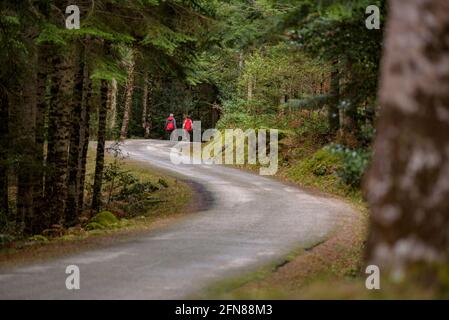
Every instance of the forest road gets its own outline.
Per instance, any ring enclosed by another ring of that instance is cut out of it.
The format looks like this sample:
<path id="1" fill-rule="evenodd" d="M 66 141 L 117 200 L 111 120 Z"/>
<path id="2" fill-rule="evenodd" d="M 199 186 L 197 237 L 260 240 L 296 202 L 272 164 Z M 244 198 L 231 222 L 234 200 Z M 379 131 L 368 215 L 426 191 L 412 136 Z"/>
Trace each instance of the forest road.
<path id="1" fill-rule="evenodd" d="M 155 140 L 128 140 L 123 147 L 124 152 L 129 154 L 130 158 L 167 171 L 180 178 L 189 180 L 200 186 L 206 202 L 199 211 L 191 214 L 169 225 L 105 248 L 89 250 L 37 263 L 0 271 L 0 299 L 179 299 L 195 294 L 216 281 L 251 271 L 280 259 L 295 249 L 311 247 L 327 239 L 345 218 L 354 214 L 354 210 L 342 201 L 329 197 L 315 195 L 272 179 L 236 169 L 217 165 L 175 165 L 170 160 L 171 142 Z M 70 265 L 77 265 L 80 271 L 80 290 L 70 290 L 66 289 L 66 268 Z"/>

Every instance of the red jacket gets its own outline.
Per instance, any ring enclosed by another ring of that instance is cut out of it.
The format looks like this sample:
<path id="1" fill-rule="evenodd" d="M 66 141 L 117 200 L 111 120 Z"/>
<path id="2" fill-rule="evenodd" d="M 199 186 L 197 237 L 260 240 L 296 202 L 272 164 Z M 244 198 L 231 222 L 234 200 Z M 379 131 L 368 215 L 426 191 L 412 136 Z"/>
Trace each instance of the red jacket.
<path id="1" fill-rule="evenodd" d="M 176 126 L 176 121 L 174 117 L 168 117 L 165 122 L 165 130 L 168 131 L 172 131 L 178 128 Z"/>

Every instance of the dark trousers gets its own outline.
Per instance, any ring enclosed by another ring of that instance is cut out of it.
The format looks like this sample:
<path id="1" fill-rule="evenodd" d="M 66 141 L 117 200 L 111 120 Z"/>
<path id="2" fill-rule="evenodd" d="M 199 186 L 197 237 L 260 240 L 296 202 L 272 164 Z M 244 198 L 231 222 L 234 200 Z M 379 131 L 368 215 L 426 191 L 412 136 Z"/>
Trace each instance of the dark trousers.
<path id="1" fill-rule="evenodd" d="M 165 133 L 165 138 L 166 140 L 170 140 L 171 135 L 173 131 L 170 131 L 166 130 Z"/>

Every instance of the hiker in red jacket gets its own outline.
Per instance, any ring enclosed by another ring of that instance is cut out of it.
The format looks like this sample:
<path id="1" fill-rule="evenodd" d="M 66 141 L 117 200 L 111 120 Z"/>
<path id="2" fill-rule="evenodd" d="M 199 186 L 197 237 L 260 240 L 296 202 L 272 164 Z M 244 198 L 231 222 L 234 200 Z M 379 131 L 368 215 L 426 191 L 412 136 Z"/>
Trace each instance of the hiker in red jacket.
<path id="1" fill-rule="evenodd" d="M 166 133 L 167 140 L 170 140 L 171 133 L 175 130 L 177 129 L 176 122 L 176 121 L 173 114 L 169 114 L 171 115 L 166 119 L 164 128 Z"/>
<path id="2" fill-rule="evenodd" d="M 190 119 L 188 115 L 185 115 L 184 118 L 183 128 L 189 135 L 190 141 L 192 141 L 193 137 L 193 123 L 191 119 Z"/>

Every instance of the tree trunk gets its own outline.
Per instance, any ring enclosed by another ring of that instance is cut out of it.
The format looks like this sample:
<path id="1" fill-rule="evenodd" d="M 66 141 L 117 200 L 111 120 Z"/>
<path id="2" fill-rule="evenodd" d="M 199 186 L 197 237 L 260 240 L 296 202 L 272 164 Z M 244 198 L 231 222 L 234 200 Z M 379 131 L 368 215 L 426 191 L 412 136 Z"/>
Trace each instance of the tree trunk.
<path id="1" fill-rule="evenodd" d="M 10 144 L 9 149 L 15 162 L 15 172 L 17 176 L 17 191 L 16 206 L 17 208 L 15 221 L 21 232 L 27 235 L 32 234 L 32 225 L 34 208 L 33 201 L 33 193 L 35 154 L 34 146 L 35 142 L 36 94 L 36 88 L 37 84 L 36 71 L 33 67 L 30 67 L 20 73 L 16 83 L 11 90 L 9 99 L 10 103 L 11 117 L 10 134 L 9 138 Z M 36 66 L 37 62 L 37 55 L 35 50 L 27 38 L 28 58 L 31 66 Z"/>
<path id="2" fill-rule="evenodd" d="M 247 86 L 247 100 L 250 101 L 252 100 L 253 96 L 253 78 L 250 74 L 249 76 Z"/>
<path id="3" fill-rule="evenodd" d="M 340 100 L 340 77 L 338 67 L 338 61 L 335 61 L 333 65 L 333 69 L 331 73 L 330 90 L 330 94 L 332 97 L 331 101 L 328 107 L 328 120 L 331 133 L 337 132 L 340 126 L 339 104 Z"/>
<path id="4" fill-rule="evenodd" d="M 92 210 L 96 212 L 100 211 L 101 205 L 101 194 L 103 174 L 104 164 L 105 143 L 106 127 L 107 108 L 107 104 L 108 84 L 106 80 L 101 80 L 101 100 L 99 108 L 99 115 L 98 136 L 96 162 L 94 182 L 93 191 L 92 206 Z"/>
<path id="5" fill-rule="evenodd" d="M 79 188 L 78 184 L 79 168 L 78 163 L 82 146 L 81 135 L 81 126 L 85 124 L 81 121 L 83 93 L 84 69 L 85 59 L 83 51 L 81 50 L 79 59 L 76 69 L 75 79 L 73 91 L 70 135 L 70 143 L 68 163 L 67 197 L 67 200 L 65 214 L 65 225 L 70 226 L 76 224 L 78 216 L 78 202 L 79 196 L 78 192 Z"/>
<path id="6" fill-rule="evenodd" d="M 109 85 L 108 96 L 108 105 L 109 115 L 108 128 L 112 131 L 114 131 L 116 126 L 117 108 L 117 81 L 113 78 Z"/>
<path id="7" fill-rule="evenodd" d="M 242 51 L 240 51 L 239 54 L 238 72 L 238 74 L 239 78 L 240 77 L 243 71 L 244 67 L 244 52 Z"/>
<path id="8" fill-rule="evenodd" d="M 31 71 L 23 83 L 23 103 L 21 106 L 21 124 L 20 128 L 21 132 L 20 138 L 13 142 L 18 146 L 20 146 L 21 158 L 18 169 L 17 213 L 17 215 L 22 222 L 24 234 L 29 235 L 33 234 L 34 208 L 34 197 L 33 193 L 35 178 L 34 165 L 35 167 L 35 152 L 34 148 L 35 138 L 35 130 L 36 108 L 37 101 L 36 98 L 36 73 Z M 37 60 L 33 59 L 31 60 L 36 62 Z"/>
<path id="9" fill-rule="evenodd" d="M 45 161 L 45 152 L 44 148 L 45 142 L 45 128 L 46 116 L 48 111 L 48 107 L 46 99 L 49 71 L 50 71 L 49 60 L 50 56 L 49 51 L 50 50 L 49 46 L 41 45 L 38 47 L 37 96 L 36 120 L 35 141 L 35 154 L 36 166 L 35 170 L 34 205 L 35 217 L 33 223 L 33 233 L 36 233 L 43 229 L 42 218 L 39 214 L 42 210 L 44 197 Z"/>
<path id="10" fill-rule="evenodd" d="M 84 73 L 82 103 L 81 119 L 80 142 L 81 143 L 80 148 L 81 152 L 79 153 L 78 164 L 77 188 L 78 200 L 78 216 L 84 208 L 84 190 L 86 170 L 87 156 L 88 149 L 89 145 L 89 136 L 91 104 L 92 88 L 92 82 L 90 78 L 90 73 L 88 64 L 86 63 L 84 66 Z"/>
<path id="11" fill-rule="evenodd" d="M 128 70 L 128 78 L 126 83 L 125 94 L 125 102 L 122 127 L 120 134 L 120 140 L 124 141 L 127 137 L 131 110 L 134 87 L 134 75 L 135 63 L 134 58 L 130 63 Z"/>
<path id="12" fill-rule="evenodd" d="M 447 268 L 449 245 L 449 69 L 441 67 L 449 65 L 449 47 L 445 41 L 449 27 L 449 2 L 445 0 L 404 0 L 390 2 L 391 9 L 386 34 L 380 91 L 381 112 L 375 145 L 375 154 L 366 185 L 368 199 L 372 210 L 371 219 L 371 229 L 368 245 L 368 257 L 370 262 L 378 265 L 385 270 L 393 271 L 395 275 L 405 275 L 418 264 L 427 267 L 441 263 Z M 426 277 L 432 277 L 433 272 L 427 272 Z"/>
<path id="13" fill-rule="evenodd" d="M 48 228 L 54 224 L 61 224 L 63 221 L 67 195 L 67 181 L 68 169 L 67 164 L 70 139 L 70 127 L 71 99 L 73 92 L 73 80 L 74 76 L 73 67 L 73 58 L 71 54 L 65 53 L 66 54 L 59 53 L 54 56 L 53 61 L 54 71 L 52 75 L 51 93 L 52 97 L 50 105 L 49 116 L 48 135 L 47 170 L 45 185 L 45 203 L 47 208 L 48 222 Z"/>
<path id="14" fill-rule="evenodd" d="M 0 87 L 0 153 L 0 220 L 0 228 L 6 223 L 9 213 L 8 198 L 8 133 L 9 122 L 8 101 L 8 97 L 6 91 L 1 85 Z"/>
<path id="15" fill-rule="evenodd" d="M 143 81 L 143 85 L 142 108 L 142 127 L 144 131 L 144 136 L 146 140 L 149 136 L 149 131 L 148 110 L 148 96 L 149 98 L 148 91 L 148 74 L 145 70 Z"/>

